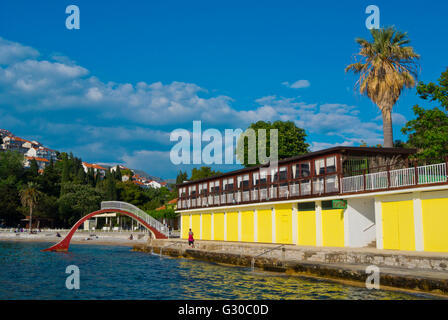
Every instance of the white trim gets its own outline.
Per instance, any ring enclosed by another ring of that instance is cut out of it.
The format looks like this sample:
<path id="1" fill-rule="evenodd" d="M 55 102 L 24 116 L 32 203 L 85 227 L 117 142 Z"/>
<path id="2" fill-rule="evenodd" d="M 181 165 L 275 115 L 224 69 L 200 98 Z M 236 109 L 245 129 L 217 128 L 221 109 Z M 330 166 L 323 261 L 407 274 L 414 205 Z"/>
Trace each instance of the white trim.
<path id="1" fill-rule="evenodd" d="M 292 236 L 293 244 L 298 245 L 298 206 L 297 204 L 293 204 L 292 207 Z"/>
<path id="2" fill-rule="evenodd" d="M 349 205 L 348 200 L 347 203 L 347 209 L 344 209 L 343 215 L 344 223 L 344 247 L 349 247 L 351 246 L 350 239 L 350 213 L 349 215 L 350 210 L 347 210 Z"/>
<path id="3" fill-rule="evenodd" d="M 282 201 L 268 202 L 260 202 L 251 204 L 237 205 L 218 207 L 201 208 L 195 209 L 176 211 L 178 213 L 185 213 L 208 210 L 225 210 L 227 209 L 234 210 L 237 208 L 251 207 L 258 206 L 272 206 L 276 204 L 280 204 L 295 203 L 323 201 L 337 199 L 363 198 L 367 198 L 384 195 L 388 195 L 404 193 L 421 192 L 431 191 L 446 190 L 448 189 L 448 185 L 446 183 L 445 185 L 437 186 L 415 188 L 394 190 L 382 191 L 377 192 L 365 193 L 350 195 L 341 195 L 325 197 L 321 197 L 302 199 L 286 200 Z"/>
<path id="4" fill-rule="evenodd" d="M 413 195 L 413 214 L 414 218 L 415 238 L 415 247 L 416 251 L 424 251 L 424 245 L 423 226 L 422 203 L 421 197 L 421 193 L 416 191 Z"/>
<path id="5" fill-rule="evenodd" d="M 272 227 L 272 243 L 276 243 L 276 230 L 275 211 L 275 207 L 272 207 L 271 211 Z"/>
<path id="6" fill-rule="evenodd" d="M 375 214 L 376 234 L 376 243 L 377 249 L 383 249 L 383 236 L 382 215 L 382 205 L 381 200 L 377 197 L 375 197 L 375 205 L 374 203 L 375 209 Z"/>
<path id="7" fill-rule="evenodd" d="M 323 245 L 322 222 L 322 202 L 320 201 L 315 201 L 316 225 L 316 246 L 321 246 Z"/>

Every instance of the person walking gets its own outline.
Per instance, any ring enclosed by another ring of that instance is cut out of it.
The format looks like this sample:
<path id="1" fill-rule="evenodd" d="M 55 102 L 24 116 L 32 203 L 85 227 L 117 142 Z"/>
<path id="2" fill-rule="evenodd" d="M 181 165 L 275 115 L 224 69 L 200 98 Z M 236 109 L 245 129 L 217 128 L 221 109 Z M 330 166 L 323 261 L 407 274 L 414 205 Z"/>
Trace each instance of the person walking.
<path id="1" fill-rule="evenodd" d="M 194 239 L 193 235 L 194 235 L 190 227 L 189 231 L 189 235 L 188 239 L 189 247 L 190 245 L 193 249 L 194 247 Z"/>

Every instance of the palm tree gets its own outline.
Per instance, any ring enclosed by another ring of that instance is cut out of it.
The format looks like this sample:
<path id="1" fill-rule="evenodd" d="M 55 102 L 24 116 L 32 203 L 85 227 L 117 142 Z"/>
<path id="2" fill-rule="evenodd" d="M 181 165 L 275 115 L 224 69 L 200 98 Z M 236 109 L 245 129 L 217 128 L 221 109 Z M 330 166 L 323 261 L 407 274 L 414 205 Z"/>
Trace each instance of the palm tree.
<path id="1" fill-rule="evenodd" d="M 420 57 L 411 46 L 407 46 L 410 42 L 406 33 L 399 32 L 393 27 L 371 30 L 373 41 L 357 38 L 356 42 L 361 46 L 358 55 L 361 61 L 348 65 L 345 70 L 347 72 L 352 71 L 356 74 L 359 74 L 359 79 L 356 84 L 360 88 L 360 93 L 366 95 L 378 106 L 382 113 L 383 123 L 384 147 L 393 147 L 393 142 L 392 119 L 391 115 L 392 109 L 404 88 L 411 88 L 415 86 L 415 79 L 417 78 L 419 67 L 417 61 Z"/>
<path id="2" fill-rule="evenodd" d="M 28 207 L 30 210 L 30 232 L 29 230 L 30 234 L 32 230 L 32 219 L 33 209 L 37 204 L 41 195 L 41 192 L 37 189 L 37 185 L 33 182 L 29 182 L 27 186 L 26 186 L 20 191 L 20 195 L 22 204 L 24 207 Z"/>

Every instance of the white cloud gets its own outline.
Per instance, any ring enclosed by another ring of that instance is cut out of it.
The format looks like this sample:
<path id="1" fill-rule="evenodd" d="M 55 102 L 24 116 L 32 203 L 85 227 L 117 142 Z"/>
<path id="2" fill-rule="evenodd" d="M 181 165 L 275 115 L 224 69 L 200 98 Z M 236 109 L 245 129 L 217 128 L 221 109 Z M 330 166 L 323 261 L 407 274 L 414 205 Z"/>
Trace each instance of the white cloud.
<path id="1" fill-rule="evenodd" d="M 338 138 L 343 146 L 366 141 L 369 145 L 381 142 L 382 135 L 381 126 L 377 120 L 362 121 L 359 115 L 359 109 L 355 106 L 337 103 L 316 104 L 303 102 L 295 98 L 272 95 L 259 98 L 251 108 L 235 108 L 232 97 L 213 94 L 193 83 L 175 82 L 165 84 L 161 82 L 147 83 L 143 81 L 132 83 L 104 82 L 94 76 L 86 69 L 63 55 L 54 55 L 46 60 L 40 58 L 37 50 L 0 38 L 0 114 L 2 122 L 14 126 L 22 125 L 28 115 L 39 113 L 39 118 L 26 119 L 26 124 L 38 129 L 36 135 L 43 133 L 54 136 L 54 141 L 60 141 L 63 136 L 69 137 L 71 145 L 61 144 L 82 156 L 87 156 L 90 160 L 100 153 L 124 162 L 129 166 L 150 170 L 159 167 L 161 171 L 169 157 L 169 151 L 146 151 L 142 145 L 135 152 L 135 145 L 128 146 L 136 141 L 149 144 L 155 149 L 154 143 L 166 148 L 172 144 L 169 140 L 169 131 L 177 127 L 190 128 L 193 120 L 203 120 L 204 127 L 233 128 L 246 128 L 251 122 L 260 121 L 290 120 L 306 130 L 308 134 L 331 137 L 331 142 Z M 45 112 L 52 117 L 56 111 L 63 111 L 64 117 L 75 117 L 58 122 L 43 119 Z M 308 80 L 299 80 L 291 84 L 287 82 L 282 83 L 291 88 L 305 88 L 311 86 Z M 325 142 L 313 142 L 313 150 L 332 145 Z M 401 114 L 394 114 L 394 122 L 399 123 L 406 120 Z M 108 162 L 109 158 L 93 160 Z M 165 130 L 154 130 L 156 126 Z"/>
<path id="2" fill-rule="evenodd" d="M 9 41 L 0 37 L 0 64 L 8 64 L 12 63 L 29 58 L 34 58 L 40 55 L 38 51 L 30 47 L 24 46 L 20 44 L 15 42 Z"/>
<path id="3" fill-rule="evenodd" d="M 313 151 L 317 151 L 334 147 L 341 146 L 353 146 L 355 141 L 345 141 L 341 143 L 335 143 L 317 142 L 313 142 L 311 145 L 310 150 Z"/>
<path id="4" fill-rule="evenodd" d="M 281 84 L 289 88 L 296 89 L 305 88 L 310 87 L 311 84 L 310 83 L 308 80 L 298 80 L 291 84 L 292 83 L 286 82 L 284 82 Z"/>
<path id="5" fill-rule="evenodd" d="M 405 116 L 399 113 L 393 112 L 392 113 L 392 121 L 393 125 L 402 126 L 404 126 L 407 122 L 407 120 Z M 373 119 L 376 121 L 382 121 L 382 115 L 380 114 L 375 118 Z"/>

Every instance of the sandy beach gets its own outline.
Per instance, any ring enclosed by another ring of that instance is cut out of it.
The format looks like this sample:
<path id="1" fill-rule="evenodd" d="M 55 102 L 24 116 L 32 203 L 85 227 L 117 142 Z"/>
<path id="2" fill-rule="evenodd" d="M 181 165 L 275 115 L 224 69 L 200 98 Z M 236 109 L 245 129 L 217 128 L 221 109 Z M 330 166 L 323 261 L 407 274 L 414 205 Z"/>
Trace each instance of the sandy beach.
<path id="1" fill-rule="evenodd" d="M 97 232 L 93 233 L 89 232 L 78 232 L 74 234 L 70 244 L 83 244 L 106 245 L 112 245 L 129 246 L 131 247 L 136 244 L 145 244 L 148 240 L 148 235 L 141 233 L 132 233 L 133 237 L 133 240 L 129 240 L 130 232 Z M 34 242 L 42 242 L 53 243 L 55 244 L 63 239 L 68 232 L 69 231 L 51 231 L 44 231 L 34 234 L 30 234 L 27 232 L 22 232 L 18 233 L 7 231 L 0 231 L 0 241 Z M 57 238 L 57 232 L 62 236 Z"/>

